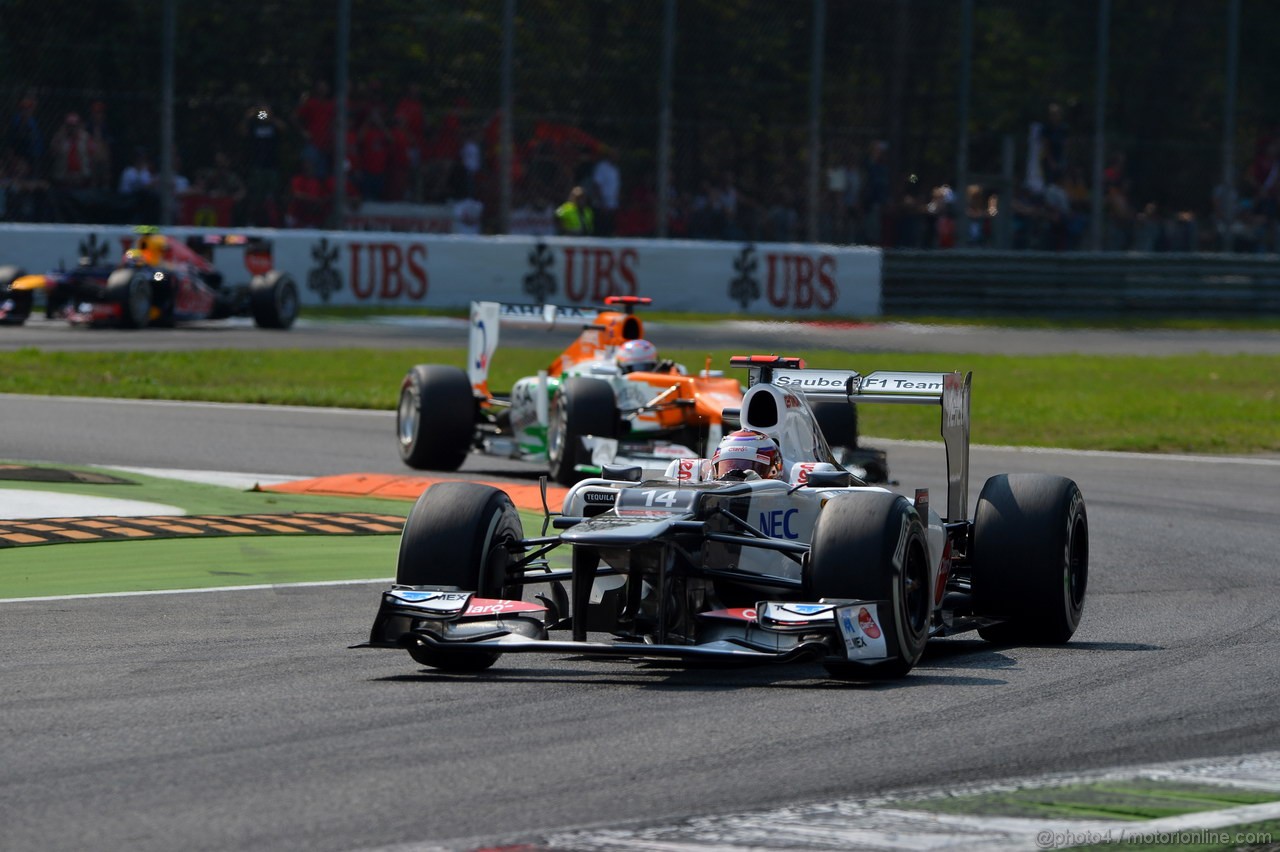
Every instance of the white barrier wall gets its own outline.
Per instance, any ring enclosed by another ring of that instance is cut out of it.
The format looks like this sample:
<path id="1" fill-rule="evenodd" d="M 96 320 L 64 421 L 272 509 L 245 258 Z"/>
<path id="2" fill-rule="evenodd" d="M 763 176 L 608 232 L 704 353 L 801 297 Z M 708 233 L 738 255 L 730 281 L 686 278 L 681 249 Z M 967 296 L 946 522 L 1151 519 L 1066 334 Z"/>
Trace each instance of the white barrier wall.
<path id="1" fill-rule="evenodd" d="M 342 305 L 462 307 L 474 299 L 596 306 L 608 295 L 650 296 L 659 310 L 799 316 L 845 315 L 874 316 L 881 312 L 881 252 L 875 248 L 803 244 L 709 242 L 516 236 L 480 237 L 421 234 L 254 229 L 244 233 L 270 240 L 274 266 L 296 278 L 305 305 Z M 0 265 L 15 264 L 31 273 L 72 266 L 83 256 L 105 265 L 117 263 L 125 245 L 136 236 L 131 226 L 0 225 Z M 220 248 L 214 262 L 229 280 L 247 279 L 242 250 Z M 171 228 L 164 233 L 176 238 L 218 232 L 199 228 Z"/>

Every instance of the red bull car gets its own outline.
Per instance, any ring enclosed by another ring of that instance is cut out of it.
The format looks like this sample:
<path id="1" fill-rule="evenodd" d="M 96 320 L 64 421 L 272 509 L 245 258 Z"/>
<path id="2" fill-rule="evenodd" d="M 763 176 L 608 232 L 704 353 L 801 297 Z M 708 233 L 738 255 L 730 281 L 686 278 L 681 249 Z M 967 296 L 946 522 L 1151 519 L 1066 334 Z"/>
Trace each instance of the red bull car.
<path id="1" fill-rule="evenodd" d="M 811 371 L 797 359 L 750 355 L 733 361 L 748 370 L 750 386 L 741 403 L 740 424 L 758 447 L 770 447 L 764 474 L 709 459 L 673 459 L 662 477 L 646 478 L 638 466 L 611 466 L 571 487 L 555 516 L 548 510 L 541 535 L 527 535 L 511 500 L 498 488 L 464 481 L 435 484 L 418 499 L 402 532 L 395 584 L 382 594 L 368 642 L 355 646 L 404 650 L 418 664 L 454 671 L 478 671 L 494 665 L 505 653 L 544 653 L 604 658 L 671 659 L 695 663 L 818 662 L 836 679 L 901 678 L 917 664 L 929 639 L 971 630 L 994 642 L 1064 643 L 1071 638 L 1081 620 L 1088 578 L 1089 538 L 1085 502 L 1074 480 L 1046 474 L 999 474 L 985 481 L 972 518 L 968 514 L 969 375 L 954 373 Z M 935 406 L 947 455 L 948 491 L 944 505 L 935 506 L 923 488 L 909 498 L 856 477 L 835 460 L 804 395 L 790 389 L 800 379 L 826 379 L 828 399 Z M 569 550 L 568 560 L 548 559 L 558 548 Z M 745 457 L 733 440 L 725 456 Z"/>
<path id="2" fill-rule="evenodd" d="M 12 267 L 0 268 L 0 324 L 20 325 L 28 319 L 37 303 L 37 293 L 42 294 L 47 318 L 64 318 L 75 324 L 137 328 L 235 316 L 252 316 L 260 328 L 289 329 L 299 314 L 298 288 L 290 276 L 272 268 L 270 241 L 241 235 L 197 235 L 183 242 L 147 229 L 125 250 L 119 265 L 107 267 L 84 263 L 72 269 L 28 275 Z M 243 256 L 246 280 L 229 282 L 213 263 L 213 251 L 239 251 Z"/>
<path id="3" fill-rule="evenodd" d="M 647 297 L 608 297 L 605 309 L 472 302 L 467 370 L 443 365 L 416 365 L 403 378 L 397 412 L 397 445 L 403 462 L 417 469 L 458 470 L 470 452 L 546 464 L 553 480 L 569 486 L 606 464 L 635 464 L 657 476 L 675 458 L 694 458 L 720 440 L 741 402 L 741 383 L 706 366 L 694 374 L 670 360 L 661 360 L 644 337 L 644 322 L 634 309 L 651 302 Z M 493 393 L 488 384 L 489 368 L 498 346 L 500 326 L 513 323 L 554 325 L 565 322 L 581 324 L 581 332 L 543 372 L 518 380 L 509 393 Z M 859 446 L 854 407 L 824 398 L 812 401 L 817 416 L 838 459 L 866 480 L 882 482 L 889 478 L 884 451 Z M 634 347 L 637 360 L 630 370 L 626 361 Z"/>

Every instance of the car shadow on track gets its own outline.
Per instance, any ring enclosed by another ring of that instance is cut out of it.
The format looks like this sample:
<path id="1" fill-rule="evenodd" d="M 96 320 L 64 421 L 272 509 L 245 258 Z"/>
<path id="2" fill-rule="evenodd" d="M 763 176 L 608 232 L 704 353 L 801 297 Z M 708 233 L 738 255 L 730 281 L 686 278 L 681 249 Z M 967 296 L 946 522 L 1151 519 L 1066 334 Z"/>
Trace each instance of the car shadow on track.
<path id="1" fill-rule="evenodd" d="M 403 683 L 446 683 L 464 681 L 493 686 L 524 683 L 553 683 L 584 686 L 623 687 L 651 690 L 715 692 L 755 688 L 795 690 L 864 690 L 883 691 L 922 686 L 950 685 L 999 686 L 1009 682 L 995 673 L 1020 667 L 1020 661 L 1006 652 L 1024 648 L 1039 648 L 1075 652 L 1119 651 L 1124 652 L 1165 650 L 1159 645 L 1118 642 L 1073 642 L 1062 645 L 1033 646 L 991 643 L 981 639 L 953 638 L 929 642 L 920 663 L 903 679 L 880 681 L 842 681 L 830 679 L 820 665 L 811 662 L 785 665 L 758 664 L 737 666 L 682 664 L 649 660 L 626 664 L 573 655 L 561 657 L 564 667 L 499 666 L 481 673 L 451 673 L 425 668 L 409 673 L 373 678 L 374 682 Z M 627 665 L 626 673 L 618 673 L 619 665 Z"/>
<path id="2" fill-rule="evenodd" d="M 821 667 L 816 665 L 761 666 L 724 668 L 706 667 L 673 667 L 659 663 L 638 663 L 625 674 L 607 670 L 596 673 L 579 669 L 568 671 L 558 668 L 497 668 L 478 674 L 452 674 L 423 668 L 416 672 L 373 678 L 374 682 L 407 683 L 444 683 L 465 681 L 495 686 L 524 683 L 555 684 L 668 691 L 729 692 L 745 688 L 797 690 L 861 690 L 883 691 L 937 684 L 997 685 L 1005 683 L 1004 679 L 937 673 L 930 673 L 927 667 L 917 667 L 904 679 L 883 681 L 843 681 L 831 679 Z"/>

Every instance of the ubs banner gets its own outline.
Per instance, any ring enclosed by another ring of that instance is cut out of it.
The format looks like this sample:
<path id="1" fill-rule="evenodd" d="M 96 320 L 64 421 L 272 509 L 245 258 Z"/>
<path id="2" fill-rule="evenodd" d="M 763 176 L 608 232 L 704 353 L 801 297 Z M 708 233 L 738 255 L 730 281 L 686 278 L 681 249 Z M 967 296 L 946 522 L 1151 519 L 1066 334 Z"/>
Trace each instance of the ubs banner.
<path id="1" fill-rule="evenodd" d="M 463 307 L 474 300 L 595 306 L 609 295 L 648 295 L 661 310 L 791 316 L 875 316 L 881 311 L 881 253 L 875 248 L 801 244 L 595 239 L 525 236 L 477 237 L 419 234 L 254 229 L 237 233 L 268 243 L 274 268 L 290 273 L 297 281 L 304 305 L 338 305 Z M 5 225 L 0 228 L 0 265 L 19 265 L 30 273 L 65 267 L 84 257 L 96 264 L 115 264 L 134 232 L 127 227 Z M 213 252 L 214 263 L 229 281 L 251 275 L 234 241 L 221 241 Z M 180 240 L 223 232 L 200 228 L 171 228 L 164 233 Z"/>

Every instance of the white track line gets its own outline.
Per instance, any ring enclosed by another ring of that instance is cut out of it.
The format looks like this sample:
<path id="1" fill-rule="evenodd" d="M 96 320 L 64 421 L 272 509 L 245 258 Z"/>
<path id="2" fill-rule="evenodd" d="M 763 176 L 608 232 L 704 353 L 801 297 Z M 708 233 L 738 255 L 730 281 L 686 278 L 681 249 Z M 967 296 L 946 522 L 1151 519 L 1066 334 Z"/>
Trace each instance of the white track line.
<path id="1" fill-rule="evenodd" d="M 133 591 L 79 594 L 0 599 L 0 605 L 15 603 L 57 601 L 88 599 L 191 594 L 198 593 L 244 591 L 275 590 L 308 587 L 317 587 L 368 584 L 388 584 L 394 582 L 394 578 L 384 578 L 268 584 L 140 591 Z"/>

